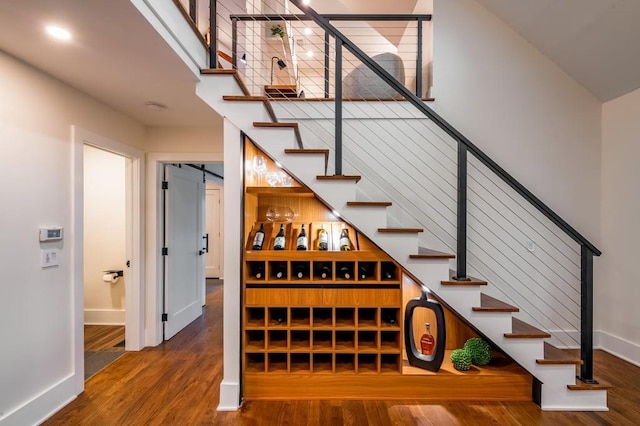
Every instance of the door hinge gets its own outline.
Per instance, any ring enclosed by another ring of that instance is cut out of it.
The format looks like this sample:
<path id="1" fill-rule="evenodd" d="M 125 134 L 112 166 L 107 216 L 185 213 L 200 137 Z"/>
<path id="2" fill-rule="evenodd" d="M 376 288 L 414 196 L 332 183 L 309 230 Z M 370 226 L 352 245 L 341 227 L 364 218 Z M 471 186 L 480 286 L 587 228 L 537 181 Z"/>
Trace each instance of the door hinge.
<path id="1" fill-rule="evenodd" d="M 132 266 L 131 265 L 131 264 L 130 260 L 127 260 L 126 265 L 128 267 Z"/>
<path id="2" fill-rule="evenodd" d="M 168 320 L 168 315 L 167 313 L 163 313 L 161 318 L 162 320 L 162 322 L 167 322 Z"/>
<path id="3" fill-rule="evenodd" d="M 164 190 L 168 189 L 168 181 L 162 181 L 162 189 Z"/>
<path id="4" fill-rule="evenodd" d="M 163 247 L 162 250 L 162 255 L 164 256 L 168 255 L 168 249 L 167 247 Z"/>

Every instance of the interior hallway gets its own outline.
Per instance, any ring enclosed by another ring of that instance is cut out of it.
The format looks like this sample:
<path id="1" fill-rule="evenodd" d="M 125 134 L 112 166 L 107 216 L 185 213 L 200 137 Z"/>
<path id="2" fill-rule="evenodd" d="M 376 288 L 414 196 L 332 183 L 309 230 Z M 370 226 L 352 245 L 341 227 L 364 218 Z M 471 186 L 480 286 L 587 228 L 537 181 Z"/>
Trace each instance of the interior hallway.
<path id="1" fill-rule="evenodd" d="M 156 347 L 126 354 L 87 381 L 84 393 L 44 424 L 51 425 L 278 425 L 304 426 L 309 425 L 335 426 L 342 425 L 521 425 L 640 425 L 640 368 L 600 351 L 595 354 L 595 372 L 597 377 L 605 379 L 614 387 L 609 394 L 609 412 L 591 413 L 563 412 L 543 412 L 533 403 L 460 402 L 424 403 L 412 400 L 394 401 L 279 401 L 248 402 L 237 412 L 216 412 L 222 375 L 222 284 L 210 282 L 208 286 L 207 305 L 203 315 L 169 341 Z"/>

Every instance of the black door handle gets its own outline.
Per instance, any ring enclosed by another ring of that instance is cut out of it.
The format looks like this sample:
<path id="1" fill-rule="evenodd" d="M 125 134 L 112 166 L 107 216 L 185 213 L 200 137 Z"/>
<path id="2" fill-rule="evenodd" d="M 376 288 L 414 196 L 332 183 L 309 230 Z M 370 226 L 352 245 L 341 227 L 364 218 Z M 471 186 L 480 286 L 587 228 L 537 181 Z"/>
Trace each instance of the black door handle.
<path id="1" fill-rule="evenodd" d="M 207 254 L 209 251 L 209 235 L 208 233 L 202 238 L 205 239 L 205 249 L 204 249 Z"/>

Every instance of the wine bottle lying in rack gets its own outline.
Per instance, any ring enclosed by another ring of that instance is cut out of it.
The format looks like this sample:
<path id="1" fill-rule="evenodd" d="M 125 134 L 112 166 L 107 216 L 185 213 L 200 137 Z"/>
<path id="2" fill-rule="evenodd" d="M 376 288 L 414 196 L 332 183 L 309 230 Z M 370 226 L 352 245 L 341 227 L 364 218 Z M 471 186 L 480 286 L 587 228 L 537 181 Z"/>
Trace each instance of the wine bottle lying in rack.
<path id="1" fill-rule="evenodd" d="M 262 279 L 264 275 L 264 263 L 260 262 L 254 262 L 256 263 L 251 263 L 251 274 L 254 278 L 258 279 Z"/>
<path id="2" fill-rule="evenodd" d="M 297 262 L 293 264 L 293 273 L 296 278 L 301 279 L 309 276 L 309 267 L 308 263 L 304 262 Z"/>
<path id="3" fill-rule="evenodd" d="M 287 277 L 287 263 L 285 262 L 273 262 L 271 268 L 272 266 L 273 271 L 272 275 L 277 279 L 286 279 Z"/>
<path id="4" fill-rule="evenodd" d="M 351 278 L 351 268 L 346 265 L 343 265 L 339 267 L 337 272 L 339 277 L 347 280 Z"/>
<path id="5" fill-rule="evenodd" d="M 329 263 L 323 263 L 325 262 L 321 263 L 315 263 L 314 266 L 314 275 L 322 279 L 331 279 L 331 268 Z"/>

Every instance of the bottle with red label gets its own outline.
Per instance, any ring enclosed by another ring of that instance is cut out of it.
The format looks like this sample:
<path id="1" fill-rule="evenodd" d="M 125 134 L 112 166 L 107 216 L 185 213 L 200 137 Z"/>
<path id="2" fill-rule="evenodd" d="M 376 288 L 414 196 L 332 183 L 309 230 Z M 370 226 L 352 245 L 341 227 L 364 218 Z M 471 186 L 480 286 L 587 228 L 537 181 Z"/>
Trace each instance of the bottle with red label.
<path id="1" fill-rule="evenodd" d="M 426 329 L 426 333 L 421 336 L 420 343 L 421 351 L 423 355 L 432 355 L 434 349 L 435 343 L 435 339 L 430 332 L 430 322 L 425 324 Z"/>

